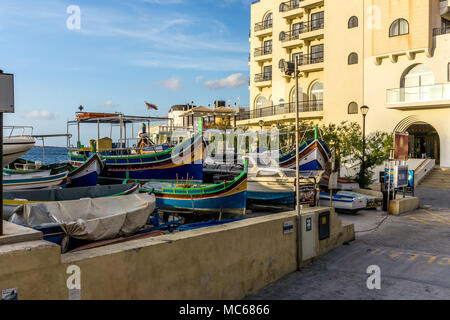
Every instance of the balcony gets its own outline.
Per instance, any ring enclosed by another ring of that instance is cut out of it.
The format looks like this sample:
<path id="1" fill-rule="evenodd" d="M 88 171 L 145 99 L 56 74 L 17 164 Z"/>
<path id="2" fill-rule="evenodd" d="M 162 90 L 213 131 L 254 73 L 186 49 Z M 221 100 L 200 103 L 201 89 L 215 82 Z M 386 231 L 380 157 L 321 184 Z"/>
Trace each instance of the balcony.
<path id="1" fill-rule="evenodd" d="M 444 84 L 439 84 L 415 87 L 401 88 L 388 89 L 386 103 L 389 109 L 416 109 L 441 108 L 450 107 L 450 83 L 446 83 Z"/>
<path id="2" fill-rule="evenodd" d="M 303 41 L 310 41 L 316 39 L 320 39 L 324 37 L 324 19 L 318 19 L 302 23 L 299 28 L 288 32 L 282 32 L 280 35 L 280 39 L 284 48 L 289 48 L 296 47 L 303 44 L 302 40 Z"/>
<path id="3" fill-rule="evenodd" d="M 446 34 L 450 34 L 450 26 L 448 27 L 437 28 L 433 29 L 433 36 L 437 36 Z"/>
<path id="4" fill-rule="evenodd" d="M 266 73 L 256 74 L 255 73 L 254 83 L 255 81 L 255 86 L 260 88 L 265 87 L 271 86 L 272 82 L 272 73 L 270 72 L 264 72 Z"/>
<path id="5" fill-rule="evenodd" d="M 239 114 L 236 120 L 240 121 L 245 120 L 251 120 L 246 123 L 256 123 L 261 118 L 265 118 L 265 122 L 272 121 L 277 121 L 282 120 L 295 119 L 296 115 L 296 103 L 282 103 L 284 104 L 274 105 L 274 106 L 250 110 Z M 323 100 L 312 100 L 310 101 L 303 101 L 299 102 L 299 111 L 302 119 L 306 119 L 323 118 Z M 270 117 L 274 117 L 271 120 Z"/>
<path id="6" fill-rule="evenodd" d="M 299 57 L 298 60 L 298 67 L 300 72 L 311 73 L 309 72 L 322 71 L 324 68 L 324 56 L 323 52 L 316 52 L 318 53 L 304 55 Z"/>
<path id="7" fill-rule="evenodd" d="M 303 8 L 306 9 L 310 9 L 323 6 L 324 4 L 324 0 L 303 0 L 305 1 L 301 1 L 299 5 Z"/>
<path id="8" fill-rule="evenodd" d="M 260 62 L 260 61 L 269 60 L 272 58 L 272 46 L 268 46 L 264 47 L 256 48 L 254 53 L 255 61 Z"/>
<path id="9" fill-rule="evenodd" d="M 292 0 L 290 1 L 284 2 L 280 4 L 280 6 L 279 10 L 281 14 L 282 17 L 287 19 L 297 17 L 301 17 L 303 16 L 305 12 L 303 8 L 301 6 L 300 8 L 300 3 L 305 0 Z"/>
<path id="10" fill-rule="evenodd" d="M 272 32 L 273 24 L 273 20 L 268 20 L 258 23 L 256 23 L 254 29 L 254 36 L 259 37 L 270 35 Z"/>

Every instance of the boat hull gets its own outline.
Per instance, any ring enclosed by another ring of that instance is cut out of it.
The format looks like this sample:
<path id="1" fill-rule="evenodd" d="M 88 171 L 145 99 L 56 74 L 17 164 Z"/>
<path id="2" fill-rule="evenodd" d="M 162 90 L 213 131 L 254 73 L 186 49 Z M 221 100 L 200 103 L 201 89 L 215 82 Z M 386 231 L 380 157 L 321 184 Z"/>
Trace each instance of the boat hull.
<path id="1" fill-rule="evenodd" d="M 137 155 L 119 156 L 100 155 L 100 159 L 105 162 L 105 169 L 102 176 L 106 178 L 117 179 L 150 180 L 180 180 L 203 181 L 203 147 L 201 135 L 196 135 L 195 137 L 171 149 L 158 153 Z M 75 164 L 85 160 L 81 155 L 70 153 L 70 163 Z"/>
<path id="2" fill-rule="evenodd" d="M 247 196 L 247 173 L 241 175 L 232 182 L 213 185 L 206 188 L 163 188 L 160 190 L 153 190 L 156 197 L 156 204 L 159 209 L 168 210 L 183 211 L 187 213 L 225 213 L 241 215 L 245 215 Z"/>
<path id="3" fill-rule="evenodd" d="M 317 171 L 324 170 L 329 159 L 329 155 L 327 150 L 323 143 L 319 140 L 310 140 L 300 148 L 299 155 L 299 171 Z M 296 161 L 295 150 L 288 153 L 283 155 L 279 158 L 280 167 L 285 168 L 296 169 Z"/>
<path id="4" fill-rule="evenodd" d="M 287 179 L 273 178 L 263 178 L 251 177 L 248 179 L 247 194 L 247 198 L 250 200 L 255 200 L 266 201 L 275 204 L 282 204 L 289 205 L 295 203 L 295 194 L 294 179 L 286 178 Z"/>
<path id="5" fill-rule="evenodd" d="M 103 166 L 101 161 L 97 154 L 94 154 L 84 163 L 69 174 L 69 187 L 77 187 L 96 186 L 98 177 L 101 173 L 103 169 Z"/>
<path id="6" fill-rule="evenodd" d="M 68 172 L 67 172 L 56 175 L 52 175 L 43 177 L 42 176 L 30 174 L 18 175 L 22 177 L 16 178 L 12 178 L 9 176 L 4 176 L 3 185 L 3 191 L 18 190 L 39 189 L 43 189 L 57 187 L 67 182 Z"/>
<path id="7" fill-rule="evenodd" d="M 363 197 L 357 197 L 344 195 L 340 195 L 332 194 L 332 201 L 331 206 L 336 209 L 344 210 L 349 211 L 356 211 L 364 209 L 367 207 L 367 199 Z M 326 207 L 330 207 L 330 194 L 324 193 L 320 193 L 320 205 Z"/>
<path id="8" fill-rule="evenodd" d="M 3 139 L 3 161 L 2 168 L 14 161 L 34 147 L 36 141 L 32 138 L 24 137 L 11 137 Z"/>

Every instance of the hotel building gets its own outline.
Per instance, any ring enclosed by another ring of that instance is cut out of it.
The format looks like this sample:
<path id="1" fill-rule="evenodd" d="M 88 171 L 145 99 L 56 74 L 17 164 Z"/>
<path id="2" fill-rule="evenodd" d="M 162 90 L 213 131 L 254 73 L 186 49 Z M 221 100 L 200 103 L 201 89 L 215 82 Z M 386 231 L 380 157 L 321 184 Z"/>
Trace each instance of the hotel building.
<path id="1" fill-rule="evenodd" d="M 297 59 L 300 76 L 299 84 L 300 118 L 320 124 L 337 123 L 343 121 L 362 122 L 360 107 L 365 104 L 370 108 L 366 124 L 369 133 L 378 130 L 390 132 L 398 131 L 410 133 L 410 157 L 419 158 L 425 149 L 427 155 L 443 167 L 450 167 L 450 9 L 448 1 L 429 0 L 295 0 L 290 1 L 260 0 L 251 5 L 250 56 L 250 110 L 239 118 L 237 125 L 258 128 L 262 125 L 266 127 L 283 124 L 295 124 L 295 79 L 285 75 L 282 62 Z"/>

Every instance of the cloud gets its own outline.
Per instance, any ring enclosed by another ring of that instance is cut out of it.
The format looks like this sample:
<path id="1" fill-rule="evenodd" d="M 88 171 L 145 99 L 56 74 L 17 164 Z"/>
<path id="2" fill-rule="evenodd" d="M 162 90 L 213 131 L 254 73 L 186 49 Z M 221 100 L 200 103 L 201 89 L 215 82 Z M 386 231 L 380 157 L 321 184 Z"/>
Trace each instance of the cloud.
<path id="1" fill-rule="evenodd" d="M 156 82 L 156 84 L 161 86 L 172 91 L 178 91 L 184 88 L 184 84 L 183 86 L 182 81 L 179 77 L 173 77 L 161 82 Z"/>
<path id="2" fill-rule="evenodd" d="M 34 120 L 51 120 L 55 119 L 55 115 L 52 113 L 48 111 L 33 111 L 23 115 L 24 118 Z"/>
<path id="3" fill-rule="evenodd" d="M 218 90 L 216 89 L 233 88 L 238 88 L 243 86 L 248 85 L 248 80 L 249 80 L 248 76 L 245 75 L 241 73 L 236 73 L 222 79 L 206 81 L 203 85 L 211 89 Z"/>
<path id="4" fill-rule="evenodd" d="M 107 100 L 107 101 L 98 105 L 98 107 L 103 108 L 115 108 L 119 106 L 118 104 L 113 103 L 113 101 L 109 100 Z"/>

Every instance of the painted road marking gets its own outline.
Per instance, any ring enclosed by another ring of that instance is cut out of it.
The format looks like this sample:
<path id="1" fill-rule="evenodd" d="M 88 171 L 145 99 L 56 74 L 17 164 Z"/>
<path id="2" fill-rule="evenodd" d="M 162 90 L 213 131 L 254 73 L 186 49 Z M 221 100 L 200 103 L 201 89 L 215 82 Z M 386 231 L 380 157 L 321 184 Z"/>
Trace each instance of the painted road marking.
<path id="1" fill-rule="evenodd" d="M 450 256 L 442 255 L 434 255 L 430 254 L 407 251 L 402 251 L 390 249 L 385 249 L 377 248 L 375 249 L 371 249 L 367 250 L 371 255 L 382 256 L 386 256 L 390 258 L 395 261 L 410 262 L 420 262 L 428 264 L 426 265 L 436 264 L 442 266 L 450 266 Z"/>
<path id="2" fill-rule="evenodd" d="M 410 220 L 424 224 L 431 225 L 441 224 L 450 225 L 450 214 L 448 218 L 444 216 L 444 215 L 448 214 L 444 212 L 439 212 L 439 214 L 425 209 L 420 209 L 419 213 L 415 213 L 402 216 Z"/>

